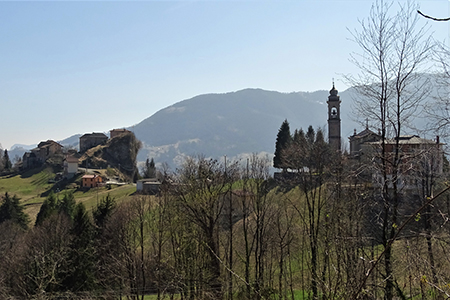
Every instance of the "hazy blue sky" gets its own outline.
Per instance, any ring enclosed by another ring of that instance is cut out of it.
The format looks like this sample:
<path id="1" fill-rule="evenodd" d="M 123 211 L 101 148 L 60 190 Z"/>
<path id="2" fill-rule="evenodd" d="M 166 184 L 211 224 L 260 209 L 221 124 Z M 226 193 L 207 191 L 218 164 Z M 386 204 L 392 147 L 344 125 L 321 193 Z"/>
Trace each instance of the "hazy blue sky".
<path id="1" fill-rule="evenodd" d="M 33 144 L 49 139 L 60 140 L 75 134 L 125 127 L 138 123 L 161 109 L 177 102 L 200 94 L 229 92 L 251 87 L 286 92 L 330 89 L 333 77 L 339 90 L 348 88 L 341 82 L 342 74 L 357 72 L 349 60 L 349 53 L 359 49 L 350 41 L 349 29 L 359 28 L 358 20 L 368 16 L 372 1 L 363 0 L 331 1 L 318 0 L 312 1 L 206 1 L 145 1 L 127 2 L 123 1 L 43 2 L 0 2 L 0 142 L 3 148 L 10 148 L 14 143 Z M 418 1 L 423 12 L 438 17 L 450 16 L 450 0 Z M 449 40 L 449 22 L 430 22 L 435 38 Z"/>

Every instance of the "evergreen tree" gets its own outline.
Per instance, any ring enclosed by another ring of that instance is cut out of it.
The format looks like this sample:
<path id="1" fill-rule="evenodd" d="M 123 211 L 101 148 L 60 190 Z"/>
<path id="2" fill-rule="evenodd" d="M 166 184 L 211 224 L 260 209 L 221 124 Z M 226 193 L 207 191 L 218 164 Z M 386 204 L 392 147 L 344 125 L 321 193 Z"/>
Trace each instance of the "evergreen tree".
<path id="1" fill-rule="evenodd" d="M 322 130 L 319 128 L 316 133 L 315 138 L 315 142 L 314 142 L 316 146 L 321 147 L 326 147 L 327 143 L 325 141 L 324 135 Z"/>
<path id="2" fill-rule="evenodd" d="M 58 205 L 57 200 L 55 195 L 52 190 L 44 201 L 37 216 L 35 225 L 38 226 L 42 224 L 44 220 L 45 220 L 53 214 L 58 212 Z"/>
<path id="3" fill-rule="evenodd" d="M 58 205 L 58 211 L 66 215 L 70 218 L 73 219 L 75 211 L 76 203 L 75 198 L 72 191 L 68 193 L 65 193 L 64 197 Z"/>
<path id="4" fill-rule="evenodd" d="M 290 144 L 292 140 L 289 124 L 287 120 L 285 120 L 282 124 L 277 135 L 277 137 L 275 147 L 275 151 L 273 161 L 273 166 L 276 168 L 282 168 L 283 170 L 287 169 L 288 166 L 283 162 L 282 153 L 285 149 L 287 149 Z"/>
<path id="5" fill-rule="evenodd" d="M 155 178 L 156 176 L 156 170 L 155 163 L 153 157 L 149 162 L 149 160 L 147 157 L 143 171 L 143 177 L 146 178 Z"/>
<path id="6" fill-rule="evenodd" d="M 94 228 L 85 207 L 82 203 L 78 203 L 75 208 L 72 231 L 74 237 L 71 243 L 71 250 L 68 256 L 68 263 L 70 272 L 62 284 L 71 291 L 87 291 L 92 290 L 95 286 L 95 260 L 94 237 Z"/>
<path id="7" fill-rule="evenodd" d="M 308 128 L 306 135 L 306 137 L 308 144 L 313 145 L 315 141 L 316 136 L 314 128 L 310 125 Z"/>
<path id="8" fill-rule="evenodd" d="M 4 164 L 3 159 L 4 158 L 0 157 L 0 171 L 1 173 L 4 169 Z M 0 155 L 3 151 L 4 150 L 0 148 Z"/>
<path id="9" fill-rule="evenodd" d="M 302 128 L 299 130 L 295 130 L 294 136 L 293 138 L 293 142 L 298 145 L 303 146 L 307 143 L 306 139 L 305 134 Z"/>
<path id="10" fill-rule="evenodd" d="M 308 143 L 304 133 L 303 128 L 299 130 L 295 130 L 292 144 L 289 148 L 289 150 L 285 151 L 284 155 L 288 155 L 290 156 L 288 160 L 289 164 L 289 167 L 293 169 L 301 169 L 300 165 L 301 166 L 305 166 L 306 164 L 305 160 L 307 155 Z"/>
<path id="11" fill-rule="evenodd" d="M 24 212 L 24 208 L 19 201 L 20 199 L 15 195 L 11 198 L 6 192 L 3 198 L 3 202 L 0 207 L 0 223 L 10 220 L 17 224 L 24 229 L 27 229 L 29 221 L 28 215 Z"/>
<path id="12" fill-rule="evenodd" d="M 98 228 L 102 228 L 106 222 L 109 217 L 110 217 L 113 210 L 115 209 L 116 205 L 115 199 L 108 194 L 106 197 L 104 197 L 93 212 L 93 215 L 95 224 Z"/>
<path id="13" fill-rule="evenodd" d="M 4 153 L 3 160 L 3 164 L 4 170 L 9 171 L 11 170 L 12 166 L 12 164 L 9 157 L 8 152 L 5 148 Z"/>
<path id="14" fill-rule="evenodd" d="M 156 176 L 156 169 L 154 159 L 152 158 L 149 164 L 149 173 L 150 177 L 148 178 L 155 178 Z"/>
<path id="15" fill-rule="evenodd" d="M 288 167 L 302 172 L 304 168 L 311 169 L 315 169 L 318 165 L 322 165 L 324 161 L 329 160 L 329 145 L 325 141 L 323 131 L 319 128 L 316 132 L 312 126 L 309 126 L 305 135 L 303 129 L 295 130 L 293 137 L 293 141 L 284 149 L 282 161 Z"/>

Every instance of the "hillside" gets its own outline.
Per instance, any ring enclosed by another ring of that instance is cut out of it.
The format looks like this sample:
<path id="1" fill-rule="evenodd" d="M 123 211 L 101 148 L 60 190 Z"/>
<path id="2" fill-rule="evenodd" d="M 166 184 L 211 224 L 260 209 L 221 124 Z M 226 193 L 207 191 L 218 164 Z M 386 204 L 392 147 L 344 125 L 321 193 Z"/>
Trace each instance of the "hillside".
<path id="1" fill-rule="evenodd" d="M 12 176 L 6 176 L 0 177 L 0 199 L 7 192 L 11 195 L 17 195 L 25 206 L 25 210 L 31 219 L 31 224 L 34 224 L 35 219 L 42 203 L 46 198 L 50 190 L 55 190 L 57 198 L 62 198 L 66 192 L 73 192 L 77 202 L 83 202 L 89 210 L 96 205 L 98 201 L 107 196 L 108 194 L 119 202 L 124 201 L 131 198 L 136 189 L 135 185 L 131 184 L 124 185 L 112 188 L 102 187 L 85 191 L 74 187 L 81 184 L 81 174 L 72 181 L 78 184 L 65 186 L 67 187 L 61 191 L 55 188 L 55 183 L 51 182 L 55 177 L 54 171 L 48 167 L 43 167 L 27 171 L 23 174 Z"/>
<path id="2" fill-rule="evenodd" d="M 149 157 L 154 157 L 156 162 L 166 162 L 173 166 L 177 165 L 185 155 L 200 154 L 216 158 L 224 156 L 231 157 L 236 157 L 255 152 L 273 155 L 276 135 L 280 126 L 284 119 L 288 119 L 292 131 L 297 128 L 310 126 L 326 128 L 327 120 L 327 113 L 326 102 L 329 95 L 328 91 L 282 93 L 257 89 L 246 89 L 240 91 L 221 94 L 210 94 L 197 96 L 193 98 L 179 102 L 158 112 L 131 128 L 144 145 L 138 156 L 138 160 L 142 161 Z M 354 129 L 357 125 L 347 117 L 350 111 L 350 94 L 346 91 L 340 94 L 342 102 L 342 134 L 344 138 L 352 134 Z"/>

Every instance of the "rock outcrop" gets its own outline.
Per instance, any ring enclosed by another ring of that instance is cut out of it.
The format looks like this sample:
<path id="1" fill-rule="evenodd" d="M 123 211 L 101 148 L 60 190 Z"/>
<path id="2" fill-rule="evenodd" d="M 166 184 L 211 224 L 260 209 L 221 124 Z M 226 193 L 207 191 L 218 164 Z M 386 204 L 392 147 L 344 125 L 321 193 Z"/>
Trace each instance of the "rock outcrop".
<path id="1" fill-rule="evenodd" d="M 88 160 L 88 165 L 92 167 L 106 168 L 110 167 L 114 167 L 134 181 L 137 174 L 137 155 L 139 150 L 142 146 L 142 144 L 131 131 L 120 135 L 108 140 L 106 144 L 97 146 L 88 150 L 81 159 L 84 165 L 86 160 Z"/>

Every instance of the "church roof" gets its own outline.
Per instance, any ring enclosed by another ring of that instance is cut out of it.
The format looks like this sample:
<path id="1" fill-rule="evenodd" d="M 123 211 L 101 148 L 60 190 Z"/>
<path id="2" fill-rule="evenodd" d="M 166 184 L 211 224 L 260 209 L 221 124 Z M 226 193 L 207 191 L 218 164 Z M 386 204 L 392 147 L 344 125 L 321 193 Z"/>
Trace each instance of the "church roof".
<path id="1" fill-rule="evenodd" d="M 330 95 L 335 96 L 338 94 L 338 91 L 335 87 L 333 83 L 333 86 L 331 90 L 329 91 Z"/>
<path id="2" fill-rule="evenodd" d="M 366 137 L 372 135 L 378 136 L 378 134 L 374 133 L 374 132 L 367 128 L 362 131 L 358 133 L 356 133 L 356 128 L 354 135 L 349 137 L 349 139 L 358 139 Z"/>
<path id="3" fill-rule="evenodd" d="M 403 135 L 399 137 L 399 144 L 408 145 L 412 145 L 414 144 L 419 145 L 432 144 L 436 144 L 436 142 L 432 140 L 428 139 L 421 138 L 417 135 Z M 393 139 L 388 139 L 384 142 L 387 144 L 395 144 L 397 140 Z M 379 144 L 382 142 L 380 141 L 376 142 L 372 142 L 371 144 Z M 443 143 L 438 143 L 441 144 Z"/>
<path id="4" fill-rule="evenodd" d="M 328 97 L 329 101 L 340 101 L 340 97 L 338 95 L 338 91 L 335 87 L 334 82 L 332 88 L 329 92 L 330 94 Z"/>

